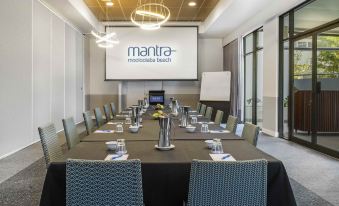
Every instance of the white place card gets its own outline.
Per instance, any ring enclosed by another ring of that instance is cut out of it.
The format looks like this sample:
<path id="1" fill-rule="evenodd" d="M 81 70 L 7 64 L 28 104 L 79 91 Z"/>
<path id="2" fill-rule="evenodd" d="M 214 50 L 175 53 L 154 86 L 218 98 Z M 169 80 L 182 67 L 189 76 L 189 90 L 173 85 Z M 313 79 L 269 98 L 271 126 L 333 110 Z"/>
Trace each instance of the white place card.
<path id="1" fill-rule="evenodd" d="M 236 161 L 232 155 L 225 153 L 223 154 L 209 154 L 211 157 L 213 161 Z"/>
<path id="2" fill-rule="evenodd" d="M 206 124 L 214 124 L 214 122 L 209 122 Z M 204 122 L 197 122 L 200 124 L 206 123 Z"/>
<path id="3" fill-rule="evenodd" d="M 109 156 L 108 154 L 104 160 L 107 161 L 122 160 L 127 160 L 129 155 L 127 154 L 122 155 L 114 154 L 109 154 Z"/>
<path id="4" fill-rule="evenodd" d="M 230 133 L 230 131 L 228 130 L 209 130 L 209 132 L 213 134 L 224 133 Z"/>
<path id="5" fill-rule="evenodd" d="M 114 130 L 97 130 L 93 133 L 114 133 Z"/>

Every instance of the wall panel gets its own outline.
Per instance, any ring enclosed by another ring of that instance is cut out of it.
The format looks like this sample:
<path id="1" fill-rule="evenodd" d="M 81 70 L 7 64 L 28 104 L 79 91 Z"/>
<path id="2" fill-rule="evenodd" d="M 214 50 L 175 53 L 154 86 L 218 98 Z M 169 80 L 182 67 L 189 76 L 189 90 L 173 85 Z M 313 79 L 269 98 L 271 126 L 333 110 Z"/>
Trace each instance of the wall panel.
<path id="1" fill-rule="evenodd" d="M 34 0 L 33 5 L 33 127 L 34 137 L 37 138 L 38 134 L 37 128 L 44 125 L 49 122 L 51 122 L 51 84 L 50 86 L 51 78 L 51 58 L 50 60 L 51 52 L 51 32 L 50 28 L 51 20 L 51 14 L 49 10 L 38 2 Z"/>
<path id="2" fill-rule="evenodd" d="M 32 67 L 32 11 L 28 8 L 32 8 L 32 2 L 19 0 L 2 0 L 0 8 L 0 26 L 6 29 L 1 32 L 0 45 L 0 114 L 0 126 L 1 130 L 0 137 L 0 157 L 26 146 L 32 142 Z M 16 21 L 16 24 L 11 23 Z"/>

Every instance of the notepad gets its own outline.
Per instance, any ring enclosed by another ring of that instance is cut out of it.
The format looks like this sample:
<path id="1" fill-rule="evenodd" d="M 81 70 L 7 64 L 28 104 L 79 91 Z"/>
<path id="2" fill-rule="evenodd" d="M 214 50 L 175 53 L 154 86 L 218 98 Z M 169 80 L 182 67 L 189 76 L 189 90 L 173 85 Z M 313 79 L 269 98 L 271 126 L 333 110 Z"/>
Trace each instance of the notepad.
<path id="1" fill-rule="evenodd" d="M 106 124 L 112 125 L 123 124 L 123 122 L 109 122 Z"/>
<path id="2" fill-rule="evenodd" d="M 114 130 L 97 130 L 93 133 L 114 133 Z"/>
<path id="3" fill-rule="evenodd" d="M 122 155 L 114 154 L 109 154 L 109 156 L 108 154 L 104 160 L 107 161 L 122 160 L 127 160 L 129 155 L 127 154 Z"/>
<path id="4" fill-rule="evenodd" d="M 213 161 L 236 161 L 232 155 L 225 153 L 223 154 L 209 154 L 211 157 Z"/>
<path id="5" fill-rule="evenodd" d="M 230 133 L 230 131 L 228 130 L 210 130 L 209 132 L 213 134 L 224 133 Z"/>
<path id="6" fill-rule="evenodd" d="M 214 122 L 207 122 L 207 124 L 214 124 Z M 197 122 L 200 124 L 206 123 L 204 122 Z"/>

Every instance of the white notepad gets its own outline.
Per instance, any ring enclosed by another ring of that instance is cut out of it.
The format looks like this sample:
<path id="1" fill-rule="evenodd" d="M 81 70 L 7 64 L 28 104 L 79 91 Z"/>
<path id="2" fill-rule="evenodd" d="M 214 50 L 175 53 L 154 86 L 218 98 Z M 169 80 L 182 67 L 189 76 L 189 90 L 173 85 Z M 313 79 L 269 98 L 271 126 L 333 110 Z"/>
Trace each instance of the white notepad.
<path id="1" fill-rule="evenodd" d="M 114 133 L 114 130 L 97 130 L 93 133 Z"/>
<path id="2" fill-rule="evenodd" d="M 209 130 L 209 132 L 214 134 L 223 133 L 230 133 L 230 131 L 228 130 Z"/>
<path id="3" fill-rule="evenodd" d="M 122 155 L 114 154 L 109 154 L 109 156 L 108 154 L 104 160 L 107 161 L 122 160 L 127 160 L 129 155 L 127 154 Z"/>
<path id="4" fill-rule="evenodd" d="M 225 153 L 223 154 L 209 154 L 211 157 L 213 161 L 236 161 L 232 155 Z M 224 158 L 225 157 L 227 158 Z"/>

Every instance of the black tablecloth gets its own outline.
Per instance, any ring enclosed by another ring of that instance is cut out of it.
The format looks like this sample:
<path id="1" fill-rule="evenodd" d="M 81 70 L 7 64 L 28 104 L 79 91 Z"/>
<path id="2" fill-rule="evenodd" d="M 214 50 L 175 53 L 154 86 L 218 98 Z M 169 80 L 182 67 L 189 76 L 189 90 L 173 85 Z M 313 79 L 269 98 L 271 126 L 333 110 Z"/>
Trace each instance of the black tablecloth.
<path id="1" fill-rule="evenodd" d="M 153 148 L 157 141 L 130 141 L 126 142 L 129 155 L 129 159 L 140 159 L 142 163 L 142 173 L 143 181 L 144 201 L 146 205 L 167 206 L 182 206 L 182 201 L 187 198 L 190 169 L 192 159 L 212 160 L 209 155 L 210 150 L 206 148 L 204 141 L 196 140 L 187 141 L 186 140 L 174 141 L 175 149 L 170 151 L 159 151 Z M 223 140 L 224 153 L 230 153 L 237 160 L 268 159 L 268 205 L 278 205 L 285 206 L 296 205 L 293 193 L 290 185 L 289 180 L 282 162 L 259 150 L 245 141 L 241 140 Z M 65 163 L 63 159 L 59 162 L 51 163 L 48 169 L 40 202 L 40 206 L 60 206 L 65 205 Z M 66 158 L 73 158 L 99 160 L 103 160 L 110 152 L 106 150 L 104 142 L 82 142 L 66 154 Z"/>
<path id="2" fill-rule="evenodd" d="M 159 140 L 159 124 L 157 120 L 145 120 L 142 122 L 142 126 L 137 133 L 133 133 L 129 132 L 128 127 L 131 126 L 127 124 L 123 124 L 124 129 L 124 133 L 93 133 L 85 137 L 80 141 L 84 142 L 96 142 L 105 141 L 103 142 L 110 141 L 120 139 L 124 139 L 129 142 L 130 140 L 134 141 Z M 231 133 L 219 133 L 221 134 L 202 133 L 200 132 L 201 124 L 195 124 L 196 128 L 195 133 L 188 133 L 185 128 L 179 128 L 179 121 L 174 121 L 174 126 L 172 130 L 171 138 L 174 140 L 203 140 L 217 138 L 223 139 L 242 140 L 242 138 Z M 107 130 L 115 130 L 116 125 L 106 124 L 98 129 Z M 223 130 L 225 129 L 219 126 L 221 125 L 209 124 L 209 130 Z M 112 122 L 119 122 L 118 120 Z"/>

